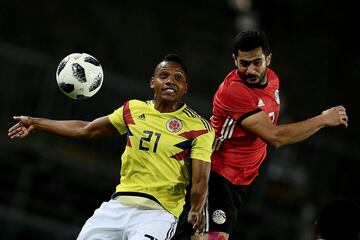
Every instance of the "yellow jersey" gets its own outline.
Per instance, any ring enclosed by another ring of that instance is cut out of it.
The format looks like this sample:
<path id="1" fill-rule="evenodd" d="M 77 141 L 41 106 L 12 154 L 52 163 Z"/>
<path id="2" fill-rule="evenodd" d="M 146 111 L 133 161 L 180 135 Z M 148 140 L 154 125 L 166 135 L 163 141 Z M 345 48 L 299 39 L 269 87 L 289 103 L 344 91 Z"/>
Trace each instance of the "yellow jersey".
<path id="1" fill-rule="evenodd" d="M 121 134 L 127 134 L 127 144 L 121 158 L 120 184 L 116 188 L 116 194 L 148 198 L 157 202 L 168 211 L 178 217 L 182 211 L 185 200 L 185 190 L 189 182 L 191 159 L 195 159 L 203 161 L 210 162 L 214 137 L 214 132 L 209 122 L 200 116 L 185 104 L 179 109 L 173 112 L 167 113 L 162 113 L 156 110 L 152 101 L 129 100 L 121 107 L 108 116 L 110 121 Z"/>

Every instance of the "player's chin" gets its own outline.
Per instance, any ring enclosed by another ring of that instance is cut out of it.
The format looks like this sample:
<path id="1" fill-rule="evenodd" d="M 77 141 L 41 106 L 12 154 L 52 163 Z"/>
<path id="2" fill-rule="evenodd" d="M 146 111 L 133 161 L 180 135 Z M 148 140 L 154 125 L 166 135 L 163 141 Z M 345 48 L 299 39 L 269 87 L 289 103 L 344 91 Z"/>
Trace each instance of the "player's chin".
<path id="1" fill-rule="evenodd" d="M 175 93 L 162 93 L 161 97 L 163 100 L 172 101 L 176 101 L 182 98 L 182 95 L 179 94 L 174 92 Z"/>

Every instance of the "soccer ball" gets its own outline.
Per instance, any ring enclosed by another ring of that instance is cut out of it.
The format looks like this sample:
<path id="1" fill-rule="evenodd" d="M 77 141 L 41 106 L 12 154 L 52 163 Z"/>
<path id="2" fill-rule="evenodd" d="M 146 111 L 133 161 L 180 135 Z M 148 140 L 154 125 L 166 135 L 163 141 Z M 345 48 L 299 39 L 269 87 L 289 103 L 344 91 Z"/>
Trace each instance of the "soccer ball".
<path id="1" fill-rule="evenodd" d="M 98 60 L 92 56 L 88 54 L 84 53 L 72 53 L 64 58 L 59 64 L 57 68 L 56 75 L 57 84 L 62 92 L 69 97 L 76 100 L 83 99 L 91 97 L 98 92 L 102 85 L 103 79 L 103 70 Z"/>

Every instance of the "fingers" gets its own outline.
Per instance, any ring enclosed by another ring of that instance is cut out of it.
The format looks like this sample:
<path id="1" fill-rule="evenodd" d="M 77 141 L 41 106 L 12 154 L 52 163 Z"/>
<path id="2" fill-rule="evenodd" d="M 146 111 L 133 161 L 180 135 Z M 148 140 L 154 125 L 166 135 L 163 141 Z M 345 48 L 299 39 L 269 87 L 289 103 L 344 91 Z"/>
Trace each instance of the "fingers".
<path id="1" fill-rule="evenodd" d="M 338 110 L 341 110 L 346 111 L 345 107 L 341 105 L 334 107 Z"/>
<path id="2" fill-rule="evenodd" d="M 12 138 L 10 139 L 19 138 L 23 138 L 27 136 L 34 128 L 29 122 L 29 117 L 25 116 L 13 116 L 13 119 L 19 122 L 16 123 L 16 124 L 9 128 L 8 133 L 8 137 Z"/>
<path id="3" fill-rule="evenodd" d="M 21 124 L 21 122 L 18 122 L 18 123 L 12 126 L 8 131 L 8 135 L 12 133 L 17 132 L 18 129 L 22 127 Z"/>
<path id="4" fill-rule="evenodd" d="M 346 119 L 342 119 L 342 123 L 341 124 L 345 126 L 347 129 L 348 125 L 347 119 L 345 120 Z"/>
<path id="5" fill-rule="evenodd" d="M 347 112 L 339 112 L 339 113 L 341 120 L 341 124 L 343 124 L 347 129 L 348 125 L 348 117 L 346 113 Z"/>
<path id="6" fill-rule="evenodd" d="M 193 213 L 189 213 L 188 220 L 191 225 L 192 223 L 193 229 L 197 230 L 195 232 L 196 235 L 200 235 L 200 236 L 204 234 L 205 226 L 205 221 L 203 219 L 202 214 L 198 213 L 197 213 L 191 212 Z"/>
<path id="7" fill-rule="evenodd" d="M 198 226 L 200 221 L 199 220 L 199 216 L 196 215 L 196 214 L 192 214 L 190 215 L 189 224 L 190 222 L 193 226 L 193 229 L 196 229 Z"/>
<path id="8" fill-rule="evenodd" d="M 11 139 L 17 138 L 21 138 L 25 136 L 26 135 L 26 131 L 25 133 L 24 128 L 18 127 L 20 128 L 16 128 L 12 130 L 9 130 L 8 135 Z"/>
<path id="9" fill-rule="evenodd" d="M 200 236 L 204 234 L 205 228 L 205 223 L 201 221 L 200 221 L 195 225 L 193 225 L 193 229 L 197 230 L 195 231 L 195 235 L 200 235 Z"/>
<path id="10" fill-rule="evenodd" d="M 347 129 L 348 125 L 348 117 L 346 111 L 346 109 L 341 105 L 336 107 L 337 113 L 339 116 L 340 120 L 340 124 L 344 125 Z"/>
<path id="11" fill-rule="evenodd" d="M 8 133 L 12 132 L 16 129 L 23 126 L 23 122 L 22 124 L 21 119 L 19 116 L 13 116 L 14 121 L 15 120 L 18 120 L 19 122 L 11 127 L 8 131 Z"/>
<path id="12" fill-rule="evenodd" d="M 331 126 L 344 125 L 347 129 L 348 125 L 348 118 L 345 107 L 341 105 L 325 110 L 323 113 L 326 117 L 327 121 L 327 126 Z"/>
<path id="13" fill-rule="evenodd" d="M 11 139 L 18 138 L 22 138 L 26 136 L 28 131 L 27 130 L 25 127 L 23 127 L 21 122 L 20 122 L 16 124 L 8 130 L 8 135 Z"/>
<path id="14" fill-rule="evenodd" d="M 18 138 L 22 138 L 26 137 L 33 128 L 33 126 L 26 126 L 21 120 L 21 116 L 14 116 L 13 118 L 16 120 L 20 121 L 14 125 L 10 128 L 9 127 L 8 133 L 8 137 L 12 138 L 10 139 Z"/>
<path id="15" fill-rule="evenodd" d="M 204 235 L 205 229 L 205 228 L 204 224 L 202 224 L 198 227 L 197 228 L 195 232 L 195 235 L 199 235 L 200 236 Z"/>

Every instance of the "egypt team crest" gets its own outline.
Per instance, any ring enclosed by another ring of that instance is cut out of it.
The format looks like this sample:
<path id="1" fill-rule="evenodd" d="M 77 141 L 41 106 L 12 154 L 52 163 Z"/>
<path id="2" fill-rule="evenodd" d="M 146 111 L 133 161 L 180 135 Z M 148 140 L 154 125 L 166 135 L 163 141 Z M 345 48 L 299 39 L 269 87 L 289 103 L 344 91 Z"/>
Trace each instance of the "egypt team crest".
<path id="1" fill-rule="evenodd" d="M 169 119 L 166 123 L 166 127 L 168 131 L 175 133 L 181 130 L 183 126 L 181 120 L 180 120 L 176 118 L 173 118 Z"/>
<path id="2" fill-rule="evenodd" d="M 276 88 L 274 96 L 275 98 L 276 103 L 277 101 L 277 104 L 280 104 L 279 90 L 277 89 Z"/>
<path id="3" fill-rule="evenodd" d="M 212 218 L 215 223 L 220 224 L 221 224 L 225 223 L 226 219 L 226 215 L 224 211 L 220 210 L 215 210 L 212 215 Z"/>

